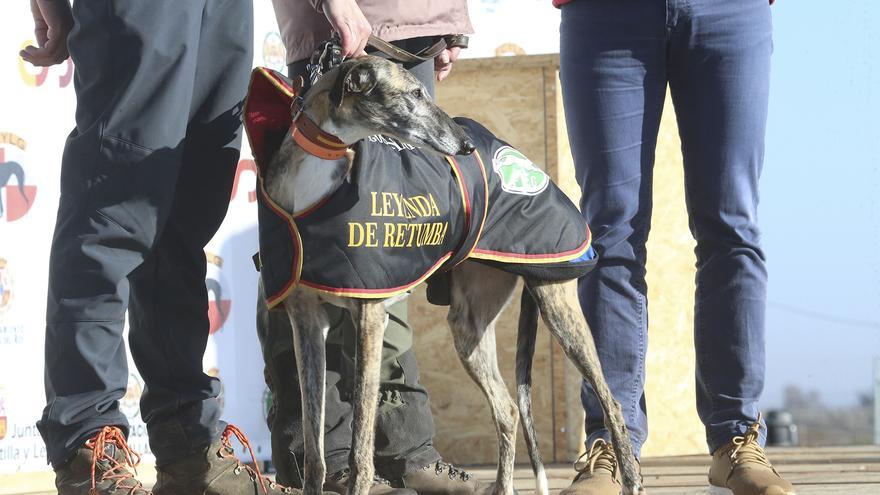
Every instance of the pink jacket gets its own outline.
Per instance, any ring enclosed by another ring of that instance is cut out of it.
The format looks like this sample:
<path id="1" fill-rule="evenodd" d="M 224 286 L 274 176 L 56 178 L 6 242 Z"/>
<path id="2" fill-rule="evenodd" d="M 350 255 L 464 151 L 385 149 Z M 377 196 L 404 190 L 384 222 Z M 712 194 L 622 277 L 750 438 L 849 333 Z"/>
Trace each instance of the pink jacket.
<path id="1" fill-rule="evenodd" d="M 466 0 L 358 0 L 359 5 L 373 29 L 373 34 L 387 41 L 392 41 L 416 37 L 452 34 L 469 34 L 473 32 L 468 13 Z M 330 25 L 322 11 L 323 0 L 272 0 L 282 39 L 287 51 L 287 64 L 309 57 L 320 42 L 329 38 L 331 30 Z"/>
<path id="2" fill-rule="evenodd" d="M 573 0 L 552 0 L 553 6 L 557 7 L 561 7 L 564 4 L 571 2 Z"/>

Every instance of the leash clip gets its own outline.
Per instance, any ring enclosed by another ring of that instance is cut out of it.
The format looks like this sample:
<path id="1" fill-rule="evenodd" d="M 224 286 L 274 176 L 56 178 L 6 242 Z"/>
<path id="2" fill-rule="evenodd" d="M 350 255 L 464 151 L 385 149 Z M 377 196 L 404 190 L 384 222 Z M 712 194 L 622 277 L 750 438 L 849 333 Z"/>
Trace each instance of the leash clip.
<path id="1" fill-rule="evenodd" d="M 291 113 L 292 117 L 291 122 L 294 123 L 299 119 L 304 110 L 304 98 L 298 93 L 293 99 L 291 103 Z"/>
<path id="2" fill-rule="evenodd" d="M 309 74 L 310 84 L 314 85 L 318 79 L 324 73 L 341 64 L 346 59 L 342 56 L 341 39 L 338 33 L 334 31 L 330 39 L 319 44 L 315 51 L 313 52 L 307 65 L 307 70 Z"/>

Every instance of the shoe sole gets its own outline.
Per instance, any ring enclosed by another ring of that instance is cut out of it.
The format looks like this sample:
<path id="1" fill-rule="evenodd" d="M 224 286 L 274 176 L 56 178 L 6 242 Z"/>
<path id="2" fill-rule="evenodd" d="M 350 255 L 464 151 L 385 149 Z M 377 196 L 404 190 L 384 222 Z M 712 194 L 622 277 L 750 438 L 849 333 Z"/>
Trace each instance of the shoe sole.
<path id="1" fill-rule="evenodd" d="M 706 495 L 734 495 L 733 491 L 728 488 L 713 486 L 715 485 L 710 485 L 709 489 L 706 493 Z M 796 495 L 796 492 L 792 491 L 787 493 L 786 495 Z"/>

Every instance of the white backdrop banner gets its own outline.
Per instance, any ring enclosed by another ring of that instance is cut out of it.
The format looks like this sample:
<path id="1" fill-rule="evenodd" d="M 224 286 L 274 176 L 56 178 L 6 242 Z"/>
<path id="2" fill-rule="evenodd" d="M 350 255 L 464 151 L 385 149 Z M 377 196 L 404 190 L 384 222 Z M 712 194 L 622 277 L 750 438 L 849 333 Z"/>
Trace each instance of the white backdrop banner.
<path id="1" fill-rule="evenodd" d="M 33 24 L 28 1 L 4 2 L 0 24 L 0 474 L 47 469 L 45 449 L 35 425 L 45 404 L 43 388 L 43 351 L 47 264 L 59 193 L 60 159 L 65 139 L 72 128 L 75 104 L 72 80 L 74 68 L 71 61 L 43 70 L 23 62 L 16 54 L 33 40 Z M 245 142 L 226 220 L 206 249 L 208 274 L 210 337 L 203 365 L 207 373 L 223 378 L 224 418 L 246 431 L 259 460 L 269 460 L 270 443 L 265 421 L 268 395 L 262 375 L 262 360 L 254 329 L 257 276 L 250 257 L 257 250 L 255 190 L 255 167 Z M 554 52 L 558 50 L 558 11 L 550 6 L 550 0 L 471 0 L 469 5 L 476 32 L 464 57 L 479 57 Z M 269 0 L 256 0 L 255 63 L 283 71 L 284 52 Z M 120 405 L 131 423 L 130 445 L 151 461 L 145 427 L 139 415 L 138 402 L 144 383 L 130 361 L 129 388 Z"/>

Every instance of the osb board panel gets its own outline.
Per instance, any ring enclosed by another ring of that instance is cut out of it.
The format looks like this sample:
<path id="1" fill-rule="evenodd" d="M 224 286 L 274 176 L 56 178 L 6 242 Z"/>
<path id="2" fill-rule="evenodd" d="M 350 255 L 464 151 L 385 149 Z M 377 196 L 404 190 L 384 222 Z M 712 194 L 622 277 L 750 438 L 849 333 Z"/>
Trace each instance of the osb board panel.
<path id="1" fill-rule="evenodd" d="M 467 374 L 458 359 L 446 321 L 447 308 L 430 305 L 424 298 L 424 287 L 420 287 L 410 298 L 409 309 L 410 319 L 415 329 L 414 348 L 419 365 L 421 381 L 428 391 L 436 429 L 434 445 L 448 462 L 464 463 L 493 464 L 497 462 L 497 437 L 485 397 Z M 534 364 L 533 383 L 533 406 L 536 426 L 543 456 L 552 460 L 552 384 L 548 333 L 540 328 Z M 516 333 L 520 284 L 514 294 L 513 300 L 495 327 L 500 369 L 511 396 L 515 397 L 515 367 Z M 518 431 L 517 442 L 517 462 L 529 462 L 522 436 Z"/>
<path id="2" fill-rule="evenodd" d="M 464 70 L 454 69 L 450 76 L 437 86 L 437 101 L 446 112 L 453 116 L 462 116 L 474 119 L 519 150 L 540 166 L 545 166 L 546 152 L 544 129 L 544 96 L 543 69 L 539 67 L 518 68 L 512 67 L 502 71 L 480 66 L 480 70 Z"/>
<path id="3" fill-rule="evenodd" d="M 425 301 L 420 288 L 410 299 L 410 315 L 417 332 L 414 346 L 419 363 L 422 380 L 429 392 L 436 426 L 435 445 L 446 460 L 459 463 L 497 463 L 497 438 L 485 398 L 463 369 L 455 353 L 446 321 L 446 308 L 433 307 Z M 456 67 L 451 76 L 437 87 L 437 100 L 449 114 L 473 118 L 519 149 L 541 167 L 546 165 L 544 68 L 533 65 L 525 67 L 507 66 L 503 72 L 481 64 L 470 67 Z M 533 370 L 533 410 L 542 453 L 547 460 L 554 459 L 553 374 L 549 334 L 541 328 Z M 497 324 L 497 344 L 500 366 L 510 393 L 515 397 L 515 352 L 519 294 L 519 287 L 512 303 Z M 517 462 L 528 462 L 521 430 L 518 434 Z"/>

